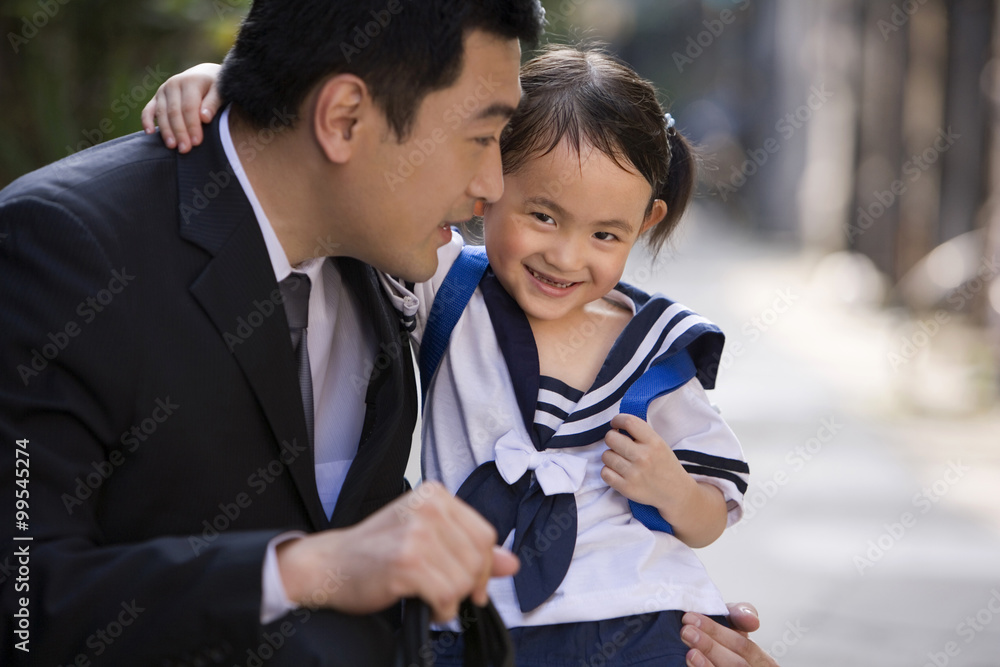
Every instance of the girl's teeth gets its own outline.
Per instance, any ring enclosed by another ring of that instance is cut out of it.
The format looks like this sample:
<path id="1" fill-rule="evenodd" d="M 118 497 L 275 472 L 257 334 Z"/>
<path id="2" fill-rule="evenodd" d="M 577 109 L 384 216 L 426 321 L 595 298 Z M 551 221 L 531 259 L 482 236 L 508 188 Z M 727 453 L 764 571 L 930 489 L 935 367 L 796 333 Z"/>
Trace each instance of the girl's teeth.
<path id="1" fill-rule="evenodd" d="M 533 270 L 531 270 L 532 275 L 541 281 L 551 285 L 556 286 L 562 288 L 566 288 L 570 286 L 575 283 L 558 283 L 550 280 L 542 276 Z"/>

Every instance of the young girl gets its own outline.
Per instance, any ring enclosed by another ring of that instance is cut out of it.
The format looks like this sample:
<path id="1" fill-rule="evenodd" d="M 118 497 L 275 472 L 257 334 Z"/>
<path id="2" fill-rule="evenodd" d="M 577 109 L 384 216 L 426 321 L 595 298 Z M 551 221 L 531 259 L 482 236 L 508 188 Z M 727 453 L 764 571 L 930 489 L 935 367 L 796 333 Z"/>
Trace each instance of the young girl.
<path id="1" fill-rule="evenodd" d="M 425 396 L 422 461 L 424 477 L 442 482 L 494 523 L 501 541 L 520 556 L 522 569 L 512 578 L 492 580 L 489 594 L 512 633 L 519 666 L 684 665 L 688 649 L 679 638 L 683 611 L 698 611 L 724 622 L 727 607 L 691 548 L 708 545 L 740 518 L 748 470 L 738 441 L 708 401 L 704 391 L 713 387 L 724 339 L 717 327 L 678 304 L 619 282 L 630 251 L 641 235 L 656 252 L 677 225 L 693 189 L 694 167 L 688 145 L 659 105 L 653 87 L 628 67 L 599 51 L 555 46 L 522 67 L 523 101 L 501 138 L 505 180 L 504 196 L 483 210 L 485 254 L 466 244 L 458 233 L 440 250 L 438 271 L 429 282 L 407 286 L 387 277 L 385 284 L 420 345 Z M 462 665 L 460 626 L 437 634 L 436 665 Z M 183 108 L 189 112 L 202 103 L 185 98 Z"/>

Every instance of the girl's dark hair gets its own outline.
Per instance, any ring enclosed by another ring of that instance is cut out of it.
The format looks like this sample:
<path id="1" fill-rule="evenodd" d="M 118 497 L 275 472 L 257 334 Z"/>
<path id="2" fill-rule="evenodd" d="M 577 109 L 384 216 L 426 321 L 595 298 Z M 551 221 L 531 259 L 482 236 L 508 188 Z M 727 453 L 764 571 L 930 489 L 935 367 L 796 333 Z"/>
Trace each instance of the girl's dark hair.
<path id="1" fill-rule="evenodd" d="M 327 76 L 350 72 L 364 80 L 400 142 L 407 136 L 419 104 L 428 93 L 449 87 L 462 74 L 465 35 L 474 29 L 507 39 L 519 39 L 534 47 L 544 28 L 544 12 L 538 0 L 254 0 L 219 74 L 219 90 L 224 99 L 237 105 L 253 126 L 261 129 L 278 122 L 292 125 L 308 92 Z"/>
<path id="2" fill-rule="evenodd" d="M 500 139 L 504 174 L 515 173 L 530 160 L 551 151 L 566 137 L 576 152 L 588 145 L 599 150 L 624 169 L 638 172 L 651 184 L 652 194 L 646 210 L 647 215 L 655 199 L 662 199 L 667 205 L 667 215 L 646 233 L 646 241 L 654 253 L 658 251 L 676 227 L 691 197 L 695 181 L 695 166 L 692 148 L 676 128 L 668 128 L 653 85 L 639 76 L 634 70 L 596 46 L 574 47 L 560 45 L 547 47 L 542 53 L 523 65 L 521 71 L 522 101 Z"/>

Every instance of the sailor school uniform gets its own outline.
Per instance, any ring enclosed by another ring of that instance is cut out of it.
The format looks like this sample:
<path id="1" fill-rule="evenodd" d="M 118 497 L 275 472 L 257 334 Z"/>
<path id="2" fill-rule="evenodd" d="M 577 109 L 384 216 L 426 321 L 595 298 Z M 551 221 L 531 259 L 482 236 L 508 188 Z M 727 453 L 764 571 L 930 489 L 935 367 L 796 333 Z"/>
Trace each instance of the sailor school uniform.
<path id="1" fill-rule="evenodd" d="M 537 352 L 528 320 L 488 267 L 451 333 L 449 343 L 426 390 L 422 427 L 422 466 L 424 479 L 439 481 L 493 521 L 504 544 L 520 555 L 524 581 L 511 577 L 491 580 L 488 593 L 506 624 L 511 628 L 602 620 L 667 610 L 696 611 L 710 616 L 728 613 L 722 597 L 691 548 L 667 532 L 651 530 L 634 516 L 627 499 L 602 481 L 604 438 L 627 390 L 653 363 L 686 349 L 697 368 L 697 376 L 678 389 L 650 401 L 645 418 L 696 480 L 714 485 L 723 493 L 728 508 L 727 527 L 740 520 L 749 471 L 739 442 L 706 397 L 704 386 L 712 389 L 724 338 L 712 323 L 660 295 L 650 296 L 621 282 L 607 297 L 634 314 L 616 341 L 592 386 L 585 392 L 550 377 L 540 376 Z M 385 277 L 384 284 L 419 346 L 435 295 L 464 244 L 456 231 L 451 242 L 439 250 L 439 268 L 430 281 L 413 285 Z M 574 335 L 587 336 L 582 330 L 566 338 L 564 354 L 574 355 Z"/>

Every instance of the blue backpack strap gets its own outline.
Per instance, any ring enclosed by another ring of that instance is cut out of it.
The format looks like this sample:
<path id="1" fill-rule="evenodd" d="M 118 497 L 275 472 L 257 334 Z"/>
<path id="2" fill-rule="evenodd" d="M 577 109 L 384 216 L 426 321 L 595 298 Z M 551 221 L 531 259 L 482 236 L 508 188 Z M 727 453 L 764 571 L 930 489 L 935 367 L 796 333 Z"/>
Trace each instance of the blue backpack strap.
<path id="1" fill-rule="evenodd" d="M 433 376 L 447 347 L 452 332 L 470 300 L 482 277 L 488 264 L 488 259 L 484 247 L 466 245 L 462 249 L 438 290 L 435 296 L 422 337 L 419 354 L 419 364 L 422 390 L 425 397 Z"/>
<path id="2" fill-rule="evenodd" d="M 623 397 L 620 406 L 620 412 L 635 415 L 645 421 L 650 402 L 656 398 L 679 388 L 695 377 L 697 371 L 693 361 L 685 348 L 672 355 L 654 361 L 642 376 L 631 385 Z M 628 500 L 633 516 L 650 529 L 673 534 L 672 526 L 661 516 L 655 507 Z"/>

